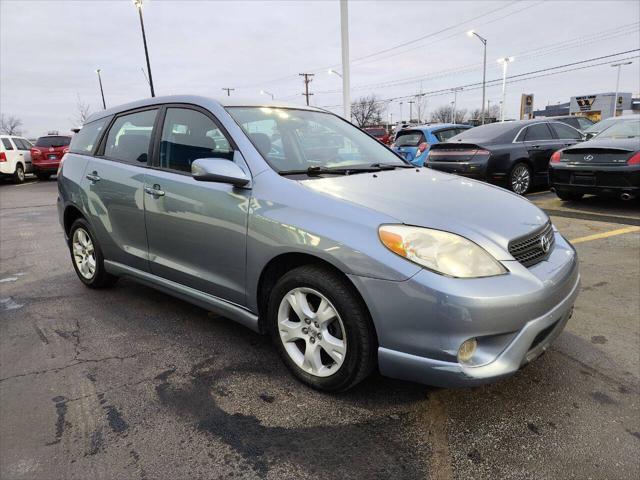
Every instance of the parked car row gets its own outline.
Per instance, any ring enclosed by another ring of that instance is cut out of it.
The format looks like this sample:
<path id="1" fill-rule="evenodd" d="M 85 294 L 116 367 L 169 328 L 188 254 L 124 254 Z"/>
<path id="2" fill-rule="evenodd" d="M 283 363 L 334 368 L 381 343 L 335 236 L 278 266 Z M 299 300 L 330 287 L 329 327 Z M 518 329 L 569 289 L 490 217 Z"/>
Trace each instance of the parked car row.
<path id="1" fill-rule="evenodd" d="M 61 135 L 48 135 L 37 138 L 35 146 L 28 140 L 20 136 L 0 135 L 0 177 L 11 177 L 16 184 L 24 182 L 26 173 L 34 173 L 41 180 L 46 180 L 57 171 L 63 155 L 67 152 L 72 137 Z"/>

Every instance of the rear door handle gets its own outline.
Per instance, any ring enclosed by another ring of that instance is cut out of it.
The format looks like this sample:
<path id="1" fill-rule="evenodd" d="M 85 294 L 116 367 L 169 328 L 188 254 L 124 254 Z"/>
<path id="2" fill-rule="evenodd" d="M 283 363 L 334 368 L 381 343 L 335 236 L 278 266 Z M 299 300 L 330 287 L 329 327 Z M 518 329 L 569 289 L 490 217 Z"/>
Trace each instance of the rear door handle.
<path id="1" fill-rule="evenodd" d="M 87 173 L 86 178 L 92 182 L 96 182 L 100 180 L 102 178 L 96 174 L 98 173 L 96 172 L 92 172 L 94 173 L 88 174 Z"/>
<path id="2" fill-rule="evenodd" d="M 146 186 L 144 187 L 144 191 L 148 194 L 153 196 L 157 198 L 165 195 L 165 192 L 161 189 L 160 185 L 157 184 L 152 187 Z"/>

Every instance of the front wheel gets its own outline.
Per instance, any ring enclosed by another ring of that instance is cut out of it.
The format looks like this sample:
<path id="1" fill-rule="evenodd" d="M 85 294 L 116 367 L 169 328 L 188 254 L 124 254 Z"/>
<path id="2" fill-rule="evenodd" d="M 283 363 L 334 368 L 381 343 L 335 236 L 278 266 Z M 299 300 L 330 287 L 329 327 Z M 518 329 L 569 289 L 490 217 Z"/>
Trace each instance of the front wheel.
<path id="1" fill-rule="evenodd" d="M 338 273 L 320 265 L 309 265 L 297 268 L 284 275 L 273 288 L 269 301 L 268 316 L 272 338 L 285 364 L 298 379 L 316 389 L 327 391 L 344 391 L 354 386 L 370 374 L 376 364 L 377 344 L 373 327 L 367 309 L 349 282 Z"/>
<path id="2" fill-rule="evenodd" d="M 23 165 L 21 163 L 17 163 L 15 171 L 13 177 L 14 183 L 19 184 L 24 183 L 25 179 L 25 173 Z"/>
<path id="3" fill-rule="evenodd" d="M 531 180 L 532 176 L 530 167 L 525 163 L 517 163 L 512 169 L 509 178 L 509 188 L 515 193 L 519 195 L 524 195 L 529 192 L 531 185 Z"/>
<path id="4" fill-rule="evenodd" d="M 91 288 L 100 288 L 112 286 L 118 278 L 106 272 L 104 265 L 104 258 L 99 245 L 96 241 L 88 222 L 81 217 L 73 223 L 70 230 L 70 251 L 74 268 L 80 280 L 87 286 Z"/>

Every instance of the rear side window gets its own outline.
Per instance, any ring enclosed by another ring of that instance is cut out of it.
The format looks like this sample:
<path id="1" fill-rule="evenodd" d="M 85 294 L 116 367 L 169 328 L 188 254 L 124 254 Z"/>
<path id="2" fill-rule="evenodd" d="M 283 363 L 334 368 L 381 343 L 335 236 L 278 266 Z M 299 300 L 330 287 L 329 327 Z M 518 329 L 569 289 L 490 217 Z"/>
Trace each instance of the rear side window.
<path id="1" fill-rule="evenodd" d="M 82 127 L 81 129 L 73 138 L 70 145 L 70 151 L 75 153 L 88 154 L 93 152 L 97 142 L 104 127 L 107 122 L 108 118 L 103 118 L 87 124 Z"/>
<path id="2" fill-rule="evenodd" d="M 578 140 L 582 138 L 582 135 L 576 130 L 564 124 L 560 123 L 552 123 L 551 126 L 554 131 L 559 139 L 576 139 Z"/>
<path id="3" fill-rule="evenodd" d="M 147 162 L 150 141 L 154 123 L 157 113 L 157 109 L 153 109 L 121 116 L 115 120 L 108 134 L 104 154 L 106 157 L 134 164 Z"/>
<path id="4" fill-rule="evenodd" d="M 551 132 L 548 127 L 546 123 L 542 123 L 538 124 L 532 125 L 526 128 L 524 139 L 526 141 L 549 140 L 553 139 Z"/>
<path id="5" fill-rule="evenodd" d="M 57 147 L 68 146 L 70 143 L 70 137 L 66 136 L 44 136 L 46 137 L 41 137 L 37 139 L 36 144 L 37 147 Z"/>
<path id="6" fill-rule="evenodd" d="M 2 142 L 6 150 L 14 150 L 14 148 L 11 142 L 8 138 L 2 138 Z"/>
<path id="7" fill-rule="evenodd" d="M 13 138 L 13 142 L 14 142 L 18 150 L 30 150 L 31 146 L 31 144 L 25 140 L 24 140 L 20 138 Z"/>
<path id="8" fill-rule="evenodd" d="M 230 143 L 211 118 L 200 112 L 192 109 L 176 108 L 167 108 L 163 129 L 160 148 L 160 167 L 171 170 L 190 172 L 193 161 L 205 158 L 214 158 L 226 160 L 233 160 L 233 150 Z"/>
<path id="9" fill-rule="evenodd" d="M 409 130 L 405 131 L 401 131 L 396 135 L 395 145 L 398 147 L 416 147 L 425 141 L 424 136 L 421 131 L 414 131 Z"/>

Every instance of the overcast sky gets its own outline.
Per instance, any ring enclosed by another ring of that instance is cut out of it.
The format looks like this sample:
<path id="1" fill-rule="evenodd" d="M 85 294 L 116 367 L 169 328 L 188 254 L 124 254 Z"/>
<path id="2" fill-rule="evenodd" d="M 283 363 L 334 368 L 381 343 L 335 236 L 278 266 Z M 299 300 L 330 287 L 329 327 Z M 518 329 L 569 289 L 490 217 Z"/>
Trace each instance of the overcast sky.
<path id="1" fill-rule="evenodd" d="M 373 93 L 382 99 L 394 99 L 387 109 L 398 120 L 402 101 L 405 119 L 408 115 L 407 95 L 441 90 L 482 81 L 482 42 L 464 34 L 473 27 L 488 40 L 488 80 L 502 77 L 497 57 L 515 55 L 515 62 L 508 67 L 510 76 L 640 48 L 640 2 L 634 1 L 353 1 L 349 1 L 352 87 L 352 99 Z M 220 97 L 224 86 L 237 89 L 231 95 L 257 99 L 261 88 L 272 92 L 276 98 L 303 104 L 301 72 L 316 73 L 311 86 L 313 104 L 341 112 L 341 79 L 327 73 L 327 67 L 341 68 L 339 1 L 188 1 L 146 0 L 144 14 L 156 95 L 189 93 Z M 145 65 L 138 15 L 131 1 L 32 1 L 0 0 L 0 111 L 22 118 L 27 136 L 35 137 L 51 130 L 68 131 L 75 123 L 77 97 L 96 110 L 102 107 L 95 68 L 101 68 L 107 107 L 150 96 L 142 69 Z M 549 103 L 568 102 L 569 96 L 614 91 L 616 70 L 607 65 L 532 79 L 507 85 L 507 116 L 517 116 L 521 93 L 534 93 L 536 109 Z M 633 65 L 623 68 L 620 91 L 640 93 L 640 61 L 636 58 Z M 472 109 L 480 107 L 482 90 L 468 87 L 458 94 L 458 107 Z M 453 100 L 453 93 L 427 96 L 427 112 Z M 487 97 L 494 105 L 501 99 L 501 84 L 487 88 Z M 637 51 L 617 58 L 638 57 Z M 590 63 L 614 62 L 615 57 Z"/>

